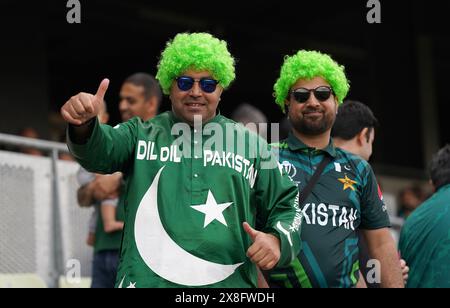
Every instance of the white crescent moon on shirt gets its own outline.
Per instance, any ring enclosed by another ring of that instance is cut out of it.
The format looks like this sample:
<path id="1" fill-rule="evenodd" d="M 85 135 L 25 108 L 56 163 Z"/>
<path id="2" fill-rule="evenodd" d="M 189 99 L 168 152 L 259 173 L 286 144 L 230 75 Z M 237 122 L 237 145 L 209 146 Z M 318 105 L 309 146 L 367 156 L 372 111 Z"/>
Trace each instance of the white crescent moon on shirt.
<path id="1" fill-rule="evenodd" d="M 158 186 L 160 177 L 164 167 L 162 167 L 154 178 L 153 182 L 141 201 L 137 211 L 134 228 L 136 245 L 139 253 L 147 266 L 154 272 L 161 277 L 171 282 L 182 285 L 191 286 L 203 286 L 220 282 L 231 276 L 242 263 L 230 265 L 226 265 L 215 263 L 202 259 L 191 254 L 183 249 L 171 239 L 165 230 L 161 221 L 158 208 Z M 181 213 L 179 219 L 183 219 Z"/>

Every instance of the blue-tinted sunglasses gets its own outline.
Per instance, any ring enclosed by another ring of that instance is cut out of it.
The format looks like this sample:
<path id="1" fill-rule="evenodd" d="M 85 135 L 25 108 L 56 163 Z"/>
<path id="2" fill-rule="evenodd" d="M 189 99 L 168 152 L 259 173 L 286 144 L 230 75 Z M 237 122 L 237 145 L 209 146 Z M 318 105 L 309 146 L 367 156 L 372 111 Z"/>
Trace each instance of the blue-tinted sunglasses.
<path id="1" fill-rule="evenodd" d="M 201 90 L 206 93 L 211 93 L 215 91 L 218 83 L 220 83 L 218 81 L 210 78 L 207 78 L 195 79 L 191 77 L 185 76 L 181 76 L 177 78 L 176 79 L 178 88 L 182 91 L 189 91 L 193 86 L 195 82 L 199 82 Z"/>

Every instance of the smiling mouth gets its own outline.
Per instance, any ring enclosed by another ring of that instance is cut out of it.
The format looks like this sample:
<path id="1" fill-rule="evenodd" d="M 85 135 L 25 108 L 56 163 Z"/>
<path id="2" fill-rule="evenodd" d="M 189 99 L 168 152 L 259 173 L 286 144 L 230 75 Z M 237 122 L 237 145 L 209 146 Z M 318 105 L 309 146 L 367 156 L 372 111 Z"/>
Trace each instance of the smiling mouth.
<path id="1" fill-rule="evenodd" d="M 127 111 L 123 111 L 122 113 L 121 111 L 121 117 L 126 121 L 132 118 L 132 116 L 131 112 Z"/>
<path id="2" fill-rule="evenodd" d="M 205 104 L 201 103 L 185 103 L 185 106 L 190 107 L 197 108 L 205 106 Z"/>

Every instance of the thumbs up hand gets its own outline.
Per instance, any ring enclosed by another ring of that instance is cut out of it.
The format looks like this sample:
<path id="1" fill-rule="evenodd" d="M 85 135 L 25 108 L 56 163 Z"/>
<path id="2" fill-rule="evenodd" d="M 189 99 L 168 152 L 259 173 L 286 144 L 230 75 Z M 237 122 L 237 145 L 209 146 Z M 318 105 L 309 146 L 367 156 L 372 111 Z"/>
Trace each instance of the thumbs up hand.
<path id="1" fill-rule="evenodd" d="M 253 243 L 247 251 L 247 255 L 251 260 L 254 263 L 260 268 L 264 270 L 269 270 L 275 267 L 280 259 L 280 240 L 276 236 L 258 231 L 254 229 L 246 222 L 244 222 L 243 227 L 246 232 L 252 239 Z"/>
<path id="2" fill-rule="evenodd" d="M 97 116 L 103 103 L 104 97 L 109 85 L 109 79 L 104 79 L 100 84 L 96 94 L 94 95 L 87 93 L 80 93 L 72 97 L 65 103 L 61 109 L 61 114 L 64 119 L 69 123 L 76 125 L 80 125 L 85 123 L 91 119 Z"/>

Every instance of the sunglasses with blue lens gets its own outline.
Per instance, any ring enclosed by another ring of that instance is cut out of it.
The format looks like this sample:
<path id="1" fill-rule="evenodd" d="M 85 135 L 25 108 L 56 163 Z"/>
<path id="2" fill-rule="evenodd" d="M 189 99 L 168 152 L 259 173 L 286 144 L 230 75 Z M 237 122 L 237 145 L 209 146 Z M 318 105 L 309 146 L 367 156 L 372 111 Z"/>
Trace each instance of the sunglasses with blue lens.
<path id="1" fill-rule="evenodd" d="M 216 89 L 218 83 L 220 83 L 216 80 L 209 78 L 194 79 L 194 78 L 186 76 L 181 76 L 177 78 L 176 79 L 178 88 L 182 91 L 187 91 L 191 90 L 194 85 L 195 82 L 199 82 L 200 87 L 203 92 L 208 93 L 213 93 Z"/>

